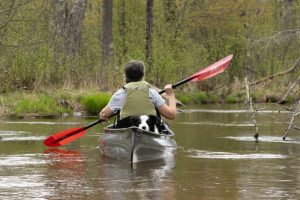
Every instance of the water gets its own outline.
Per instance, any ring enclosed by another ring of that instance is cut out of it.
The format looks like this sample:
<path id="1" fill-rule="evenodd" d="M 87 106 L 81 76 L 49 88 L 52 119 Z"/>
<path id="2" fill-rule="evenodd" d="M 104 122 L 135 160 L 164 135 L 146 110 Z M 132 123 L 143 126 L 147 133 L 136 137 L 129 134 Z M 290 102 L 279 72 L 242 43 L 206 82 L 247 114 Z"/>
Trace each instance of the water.
<path id="1" fill-rule="evenodd" d="M 260 137 L 257 143 L 254 138 L 254 127 L 251 120 L 251 115 L 246 109 L 235 106 L 228 107 L 210 106 L 206 105 L 201 107 L 185 107 L 182 112 L 178 113 L 176 120 L 170 122 L 171 126 L 176 134 L 176 139 L 178 146 L 176 157 L 172 159 L 143 162 L 132 165 L 126 162 L 122 162 L 102 157 L 97 146 L 97 141 L 103 125 L 98 125 L 90 129 L 86 135 L 66 146 L 56 149 L 48 149 L 42 144 L 45 138 L 57 132 L 73 127 L 81 127 L 97 119 L 72 118 L 53 120 L 0 120 L 0 191 L 1 199 L 23 199 L 166 199 L 215 199 L 300 199 L 300 135 L 298 130 L 291 130 L 285 142 L 281 139 L 288 125 L 276 122 L 262 115 L 257 116 Z M 263 113 L 282 120 L 288 119 L 291 113 L 287 112 L 278 112 L 278 107 L 267 108 Z"/>

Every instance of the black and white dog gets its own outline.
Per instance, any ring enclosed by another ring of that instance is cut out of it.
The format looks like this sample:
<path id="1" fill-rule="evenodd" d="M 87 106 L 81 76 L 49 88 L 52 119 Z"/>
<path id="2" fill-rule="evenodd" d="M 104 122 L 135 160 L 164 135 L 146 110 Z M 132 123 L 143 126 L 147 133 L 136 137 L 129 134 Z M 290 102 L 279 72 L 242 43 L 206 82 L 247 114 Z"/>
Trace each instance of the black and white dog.
<path id="1" fill-rule="evenodd" d="M 125 118 L 118 121 L 115 127 L 118 128 L 125 128 L 134 126 L 144 130 L 153 132 L 158 133 L 162 132 L 161 131 L 161 128 L 160 123 L 161 123 L 160 119 L 155 116 L 151 115 L 142 115 L 140 116 L 130 116 Z"/>

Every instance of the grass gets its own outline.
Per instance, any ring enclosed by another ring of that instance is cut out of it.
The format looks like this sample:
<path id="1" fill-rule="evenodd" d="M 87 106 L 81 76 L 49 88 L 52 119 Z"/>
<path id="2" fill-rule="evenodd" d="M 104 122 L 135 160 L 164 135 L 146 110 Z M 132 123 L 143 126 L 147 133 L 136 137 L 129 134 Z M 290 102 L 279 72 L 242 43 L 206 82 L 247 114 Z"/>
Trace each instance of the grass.
<path id="1" fill-rule="evenodd" d="M 24 98 L 17 102 L 14 108 L 14 114 L 17 116 L 22 116 L 27 114 L 30 113 L 42 116 L 50 116 L 60 115 L 65 112 L 69 112 L 70 110 L 59 105 L 57 103 L 51 96 L 43 95 L 28 95 L 24 97 Z"/>

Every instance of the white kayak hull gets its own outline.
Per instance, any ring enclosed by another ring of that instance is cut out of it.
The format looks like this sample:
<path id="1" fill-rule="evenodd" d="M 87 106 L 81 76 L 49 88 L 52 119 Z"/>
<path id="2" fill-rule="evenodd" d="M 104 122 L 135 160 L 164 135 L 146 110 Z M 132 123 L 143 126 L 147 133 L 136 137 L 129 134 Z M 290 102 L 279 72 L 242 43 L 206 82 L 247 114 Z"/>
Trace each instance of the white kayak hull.
<path id="1" fill-rule="evenodd" d="M 177 145 L 173 133 L 167 134 L 169 135 L 155 133 L 139 129 L 137 127 L 121 128 L 108 128 L 110 127 L 104 129 L 104 134 L 101 135 L 99 141 L 101 151 L 103 155 L 111 158 L 128 161 L 134 163 L 138 162 L 165 158 L 174 156 L 176 152 Z"/>

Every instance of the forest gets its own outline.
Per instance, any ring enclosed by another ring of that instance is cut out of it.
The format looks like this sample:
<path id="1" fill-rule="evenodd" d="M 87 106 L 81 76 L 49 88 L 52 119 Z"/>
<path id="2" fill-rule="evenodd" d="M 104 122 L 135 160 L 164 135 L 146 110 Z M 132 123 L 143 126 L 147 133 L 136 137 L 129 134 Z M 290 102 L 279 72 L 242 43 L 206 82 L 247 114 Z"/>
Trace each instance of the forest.
<path id="1" fill-rule="evenodd" d="M 234 55 L 231 65 L 225 72 L 211 79 L 182 87 L 177 90 L 178 98 L 186 103 L 196 99 L 193 103 L 226 102 L 236 102 L 243 101 L 245 91 L 244 80 L 247 76 L 254 101 L 267 102 L 286 102 L 299 100 L 300 62 L 300 0 L 164 0 L 160 1 L 148 0 L 0 0 L 0 94 L 4 96 L 16 93 L 45 93 L 50 96 L 61 90 L 79 93 L 83 91 L 101 91 L 110 94 L 124 84 L 123 73 L 123 65 L 130 60 L 142 60 L 146 67 L 146 80 L 159 88 L 187 77 L 214 62 L 230 54 Z M 3 98 L 2 105 L 6 104 L 7 98 Z"/>

